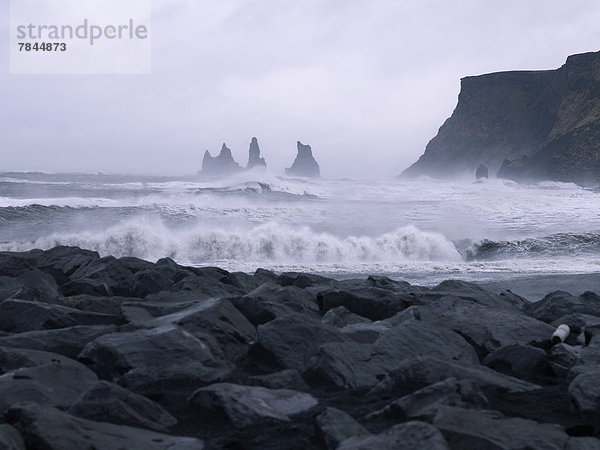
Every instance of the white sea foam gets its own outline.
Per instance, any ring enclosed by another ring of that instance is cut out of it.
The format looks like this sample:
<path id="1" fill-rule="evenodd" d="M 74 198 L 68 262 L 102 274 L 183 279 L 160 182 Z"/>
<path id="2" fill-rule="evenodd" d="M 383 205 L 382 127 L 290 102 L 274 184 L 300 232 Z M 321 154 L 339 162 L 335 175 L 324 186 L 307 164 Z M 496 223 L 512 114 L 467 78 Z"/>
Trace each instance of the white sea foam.
<path id="1" fill-rule="evenodd" d="M 424 232 L 410 226 L 374 238 L 366 237 L 340 237 L 325 233 L 316 233 L 308 227 L 297 228 L 272 222 L 247 229 L 226 230 L 222 229 L 206 229 L 199 226 L 192 228 L 168 228 L 161 221 L 137 218 L 99 232 L 83 232 L 68 234 L 55 234 L 29 242 L 8 243 L 0 246 L 3 250 L 16 251 L 32 248 L 48 249 L 58 245 L 70 245 L 96 250 L 104 255 L 131 256 L 154 260 L 167 256 L 183 261 L 202 263 L 222 261 L 233 261 L 243 263 L 337 263 L 431 261 L 460 261 L 461 257 L 452 243 L 441 234 Z"/>

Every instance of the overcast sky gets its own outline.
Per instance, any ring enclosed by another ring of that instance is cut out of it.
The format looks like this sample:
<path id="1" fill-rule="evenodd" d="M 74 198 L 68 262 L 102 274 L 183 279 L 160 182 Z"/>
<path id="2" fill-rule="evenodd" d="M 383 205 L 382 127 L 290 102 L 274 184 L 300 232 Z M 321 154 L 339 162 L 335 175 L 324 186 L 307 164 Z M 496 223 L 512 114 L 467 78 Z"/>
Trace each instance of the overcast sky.
<path id="1" fill-rule="evenodd" d="M 153 0 L 151 75 L 9 75 L 7 20 L 2 21 L 1 57 L 4 69 L 0 77 L 1 170 L 78 171 L 116 173 L 189 174 L 199 170 L 205 149 L 216 155 L 225 141 L 238 161 L 246 165 L 250 138 L 257 135 L 267 165 L 278 174 L 295 159 L 297 139 L 311 146 L 325 176 L 389 176 L 397 174 L 416 160 L 456 105 L 461 77 L 502 70 L 558 68 L 569 54 L 600 50 L 600 6 L 597 0 L 460 0 L 302 0 Z M 8 18 L 8 0 L 1 0 L 0 14 Z"/>

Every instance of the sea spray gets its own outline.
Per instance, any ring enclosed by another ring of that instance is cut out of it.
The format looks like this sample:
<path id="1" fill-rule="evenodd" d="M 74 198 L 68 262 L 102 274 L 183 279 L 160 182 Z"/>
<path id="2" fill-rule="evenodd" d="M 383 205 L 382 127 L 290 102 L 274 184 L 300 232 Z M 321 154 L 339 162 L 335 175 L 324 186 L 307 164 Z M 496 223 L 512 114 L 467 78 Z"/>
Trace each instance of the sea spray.
<path id="1" fill-rule="evenodd" d="M 84 231 L 78 233 L 54 234 L 29 242 L 8 243 L 0 246 L 3 250 L 18 251 L 33 248 L 47 249 L 60 245 L 77 246 L 98 251 L 101 255 L 132 256 L 152 260 L 169 257 L 182 261 L 205 263 L 219 261 L 305 263 L 401 262 L 408 261 L 460 261 L 461 257 L 454 245 L 441 234 L 422 231 L 410 225 L 376 237 L 356 236 L 343 237 L 327 233 L 319 233 L 306 226 L 298 227 L 272 222 L 243 229 L 217 229 L 198 226 L 183 228 L 167 227 L 160 219 L 134 218 L 99 232 Z"/>

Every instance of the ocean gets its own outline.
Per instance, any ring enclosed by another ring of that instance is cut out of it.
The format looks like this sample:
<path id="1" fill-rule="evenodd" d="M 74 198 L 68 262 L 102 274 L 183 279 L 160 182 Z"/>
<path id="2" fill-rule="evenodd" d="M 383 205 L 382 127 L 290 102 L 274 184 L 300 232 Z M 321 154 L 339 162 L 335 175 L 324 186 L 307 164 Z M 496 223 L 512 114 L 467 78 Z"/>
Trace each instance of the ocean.
<path id="1" fill-rule="evenodd" d="M 442 181 L 425 178 L 410 180 L 292 179 L 261 172 L 246 172 L 224 179 L 106 175 L 27 173 L 0 173 L 0 251 L 15 251 L 71 245 L 98 251 L 101 255 L 132 256 L 154 261 L 168 256 L 181 264 L 197 266 L 218 266 L 230 271 L 254 272 L 258 267 L 278 271 L 306 271 L 341 278 L 375 274 L 429 286 L 448 278 L 488 282 L 523 276 L 561 274 L 588 274 L 600 272 L 600 192 L 567 183 L 545 182 L 523 186 L 507 180 L 465 181 Z"/>

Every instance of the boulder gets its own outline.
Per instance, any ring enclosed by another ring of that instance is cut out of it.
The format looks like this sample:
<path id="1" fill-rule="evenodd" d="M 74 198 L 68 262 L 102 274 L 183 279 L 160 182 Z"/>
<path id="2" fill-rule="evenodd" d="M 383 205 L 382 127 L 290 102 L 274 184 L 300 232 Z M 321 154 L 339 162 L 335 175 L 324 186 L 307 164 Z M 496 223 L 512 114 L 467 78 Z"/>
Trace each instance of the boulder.
<path id="1" fill-rule="evenodd" d="M 23 253 L 9 252 L 0 252 L 0 277 L 6 277 L 11 279 L 19 276 L 20 274 L 29 269 L 35 264 L 35 257 L 34 253 L 39 255 L 43 251 L 40 250 L 36 251 L 32 251 Z"/>
<path id="2" fill-rule="evenodd" d="M 61 285 L 61 290 L 65 296 L 86 294 L 100 296 L 133 296 L 132 290 L 134 278 L 131 270 L 122 261 L 111 256 L 103 258 L 91 260 L 88 264 L 83 264 L 69 275 L 69 281 Z"/>
<path id="3" fill-rule="evenodd" d="M 144 298 L 150 294 L 156 293 L 169 290 L 174 285 L 176 275 L 180 279 L 187 274 L 191 275 L 190 271 L 185 274 L 185 270 L 180 268 L 171 258 L 165 258 L 160 260 L 150 268 L 141 270 L 135 273 L 133 283 L 133 292 L 136 297 Z"/>
<path id="4" fill-rule="evenodd" d="M 343 306 L 351 312 L 362 317 L 372 320 L 381 320 L 390 317 L 412 305 L 415 299 L 405 294 L 391 292 L 386 289 L 377 288 L 343 289 L 333 288 L 321 291 L 317 295 L 317 300 L 320 310 L 324 313 L 331 309 Z"/>
<path id="5" fill-rule="evenodd" d="M 473 365 L 469 366 L 459 362 L 446 359 L 440 359 L 427 356 L 420 356 L 413 359 L 408 359 L 391 371 L 372 389 L 372 393 L 393 392 L 398 386 L 419 384 L 425 385 L 436 383 L 451 377 L 459 379 L 471 379 L 483 388 L 487 388 L 501 392 L 520 393 L 537 391 L 542 388 L 538 385 L 505 375 L 485 367 Z"/>
<path id="6" fill-rule="evenodd" d="M 488 405 L 488 400 L 474 381 L 466 379 L 460 381 L 455 378 L 449 378 L 443 381 L 433 384 L 403 397 L 391 403 L 382 409 L 368 415 L 367 420 L 381 420 L 392 419 L 398 421 L 407 420 L 423 420 L 432 423 L 441 405 L 453 406 L 470 409 L 482 409 Z"/>
<path id="7" fill-rule="evenodd" d="M 458 362 L 468 366 L 478 364 L 478 358 L 473 348 L 459 335 L 442 327 L 435 327 L 425 322 L 407 321 L 384 333 L 372 344 L 363 344 L 352 342 L 330 342 L 322 345 L 316 355 L 310 360 L 304 377 L 311 383 L 329 385 L 344 388 L 354 388 L 366 386 L 374 386 L 392 370 L 399 366 L 406 360 L 411 360 L 420 356 L 429 355 Z"/>
<path id="8" fill-rule="evenodd" d="M 253 324 L 257 326 L 268 322 L 277 318 L 296 313 L 305 314 L 311 316 L 316 319 L 319 317 L 318 312 L 318 308 L 314 296 L 304 290 L 294 286 L 286 286 L 282 287 L 271 283 L 266 283 L 256 289 L 241 297 L 232 297 L 230 299 L 234 306 Z"/>
<path id="9" fill-rule="evenodd" d="M 0 337 L 0 347 L 8 347 L 38 350 L 57 353 L 70 358 L 76 358 L 86 344 L 103 335 L 115 332 L 117 328 L 113 325 L 99 325 L 95 326 L 79 326 L 50 330 L 32 331 Z"/>
<path id="10" fill-rule="evenodd" d="M 41 406 L 35 403 L 27 402 L 22 402 L 11 407 L 7 414 L 7 422 L 19 430 L 28 448 L 36 448 L 52 450 L 70 450 L 93 449 L 113 450 L 132 449 L 163 450 L 200 450 L 204 448 L 203 441 L 193 438 L 171 436 L 137 428 L 89 420 L 75 417 L 51 407 Z"/>
<path id="11" fill-rule="evenodd" d="M 50 364 L 58 364 L 62 367 L 70 367 L 72 366 L 84 368 L 81 364 L 71 359 L 58 354 L 49 352 L 34 350 L 15 348 L 0 347 L 0 375 L 25 367 L 33 367 L 42 366 Z"/>
<path id="12" fill-rule="evenodd" d="M 329 342 L 341 342 L 348 340 L 335 328 L 322 324 L 317 320 L 297 314 L 292 314 L 271 321 L 263 325 L 258 326 L 255 339 L 250 348 L 249 355 L 250 362 L 258 367 L 281 369 L 295 369 L 303 372 L 310 358 L 318 352 L 320 345 Z"/>
<path id="13" fill-rule="evenodd" d="M 10 425 L 6 424 L 0 424 L 0 450 L 26 450 L 25 444 L 18 430 Z"/>
<path id="14" fill-rule="evenodd" d="M 16 299 L 9 299 L 0 303 L 0 330 L 8 332 L 17 333 L 36 330 L 66 328 L 81 325 L 115 325 L 121 322 L 119 318 L 114 316 L 104 314 L 85 312 L 76 309 L 34 301 L 28 301 Z"/>
<path id="15" fill-rule="evenodd" d="M 362 323 L 371 323 L 371 320 L 353 313 L 343 306 L 340 306 L 335 308 L 328 310 L 325 314 L 322 319 L 322 323 L 339 328 L 342 328 L 350 325 Z"/>
<path id="16" fill-rule="evenodd" d="M 438 326 L 447 327 L 462 335 L 471 343 L 476 346 L 477 350 L 484 355 L 503 346 L 514 344 L 526 345 L 548 341 L 555 330 L 552 326 L 514 310 L 484 306 L 459 297 L 447 296 L 418 310 L 422 319 Z"/>
<path id="17" fill-rule="evenodd" d="M 104 381 L 98 381 L 87 389 L 68 410 L 68 414 L 91 420 L 151 429 L 155 431 L 166 431 L 177 423 L 176 419 L 159 405 L 145 397 L 135 394 L 117 385 Z"/>
<path id="18" fill-rule="evenodd" d="M 205 152 L 203 160 L 201 174 L 211 176 L 227 176 L 239 172 L 241 169 L 240 165 L 234 160 L 230 149 L 223 143 L 221 150 L 218 156 L 212 157 L 208 150 Z"/>
<path id="19" fill-rule="evenodd" d="M 52 361 L 47 364 L 33 367 L 24 367 L 9 371 L 0 376 L 0 412 L 4 411 L 15 403 L 22 401 L 34 401 L 40 404 L 65 408 L 70 407 L 87 388 L 98 380 L 96 375 L 84 366 L 73 361 L 64 365 L 57 361 Z"/>
<path id="20" fill-rule="evenodd" d="M 336 450 L 344 440 L 357 436 L 367 436 L 371 434 L 361 425 L 353 419 L 350 415 L 343 411 L 335 408 L 328 407 L 316 419 L 318 437 L 322 442 L 325 448 L 329 450 Z"/>
<path id="21" fill-rule="evenodd" d="M 245 169 L 250 169 L 256 167 L 262 167 L 266 168 L 266 164 L 265 159 L 260 157 L 260 149 L 257 138 L 253 137 L 250 144 L 249 151 L 249 156 L 248 163 Z"/>
<path id="22" fill-rule="evenodd" d="M 554 372 L 560 375 L 566 376 L 571 368 L 581 363 L 581 346 L 571 346 L 567 344 L 557 344 L 552 347 L 548 360 L 551 367 Z"/>
<path id="23" fill-rule="evenodd" d="M 481 164 L 477 167 L 476 171 L 475 176 L 477 180 L 484 178 L 488 179 L 489 178 L 488 169 L 485 165 Z"/>
<path id="24" fill-rule="evenodd" d="M 53 277 L 35 268 L 23 270 L 17 277 L 0 277 L 0 301 L 9 298 L 19 298 L 24 300 L 41 301 L 51 301 L 63 295 Z"/>
<path id="25" fill-rule="evenodd" d="M 575 297 L 566 292 L 560 291 L 556 291 L 545 296 L 541 301 L 529 304 L 524 310 L 530 315 L 549 324 L 565 315 L 574 314 L 585 314 L 593 316 L 600 316 L 600 297 L 592 292 L 586 292 L 579 297 Z"/>
<path id="26" fill-rule="evenodd" d="M 598 382 L 600 375 L 600 367 L 595 366 L 595 368 L 586 371 L 578 375 L 570 384 L 568 389 L 569 395 L 573 403 L 579 412 L 586 413 L 596 414 L 600 413 L 600 386 Z"/>
<path id="27" fill-rule="evenodd" d="M 304 145 L 298 140 L 297 145 L 298 153 L 291 167 L 285 170 L 285 176 L 297 177 L 320 178 L 320 168 L 312 153 L 311 145 Z"/>
<path id="28" fill-rule="evenodd" d="M 123 303 L 140 300 L 138 298 L 114 296 L 108 297 L 83 294 L 66 297 L 62 297 L 55 300 L 51 303 L 58 305 L 80 310 L 86 312 L 91 312 L 120 317 L 121 313 L 121 306 Z"/>
<path id="29" fill-rule="evenodd" d="M 219 350 L 216 341 L 210 342 L 210 336 L 203 340 L 175 325 L 168 325 L 163 327 L 137 331 L 104 335 L 84 347 L 79 358 L 104 379 L 114 381 L 138 394 L 158 397 L 187 395 L 196 388 L 225 378 L 231 374 L 231 365 L 224 359 L 224 355 L 216 355 L 212 352 Z"/>
<path id="30" fill-rule="evenodd" d="M 436 427 L 424 422 L 412 421 L 397 425 L 384 432 L 376 435 L 364 436 L 355 436 L 345 440 L 341 443 L 337 450 L 370 450 L 374 449 L 383 450 L 395 450 L 399 449 L 414 450 L 424 449 L 433 450 L 449 450 L 450 448 L 444 437 Z"/>
<path id="31" fill-rule="evenodd" d="M 286 369 L 281 371 L 265 375 L 259 375 L 251 377 L 249 381 L 249 385 L 262 386 L 271 389 L 282 389 L 286 388 L 301 391 L 308 391 L 309 388 L 298 371 L 291 369 Z"/>
<path id="32" fill-rule="evenodd" d="M 452 448 L 505 449 L 563 449 L 570 438 L 560 425 L 540 424 L 534 421 L 518 418 L 507 418 L 497 411 L 473 410 L 446 406 L 442 406 L 434 420 L 434 425 L 441 431 Z"/>
<path id="33" fill-rule="evenodd" d="M 247 353 L 248 344 L 254 337 L 256 331 L 253 325 L 226 299 L 213 298 L 199 302 L 180 311 L 155 319 L 148 323 L 148 327 L 159 327 L 171 324 L 178 326 L 195 336 L 202 338 L 208 335 L 216 340 L 221 350 L 231 362 L 235 362 Z"/>
<path id="34" fill-rule="evenodd" d="M 239 427 L 255 424 L 270 420 L 289 421 L 291 416 L 307 411 L 318 404 L 317 400 L 308 394 L 286 389 L 280 389 L 274 390 L 261 387 L 247 386 L 225 383 L 218 383 L 196 390 L 190 398 L 189 402 L 202 408 L 220 413 L 227 417 L 232 423 Z"/>
<path id="35" fill-rule="evenodd" d="M 600 440 L 596 438 L 590 437 L 571 437 L 565 446 L 564 450 L 600 450 Z"/>
<path id="36" fill-rule="evenodd" d="M 484 363 L 487 367 L 506 374 L 520 378 L 534 378 L 543 376 L 548 374 L 549 368 L 548 356 L 542 349 L 529 346 L 516 344 L 502 347 L 494 351 L 485 358 Z"/>
<path id="37" fill-rule="evenodd" d="M 444 297 L 449 296 L 462 299 L 467 302 L 494 309 L 504 309 L 512 312 L 516 309 L 521 309 L 530 304 L 530 302 L 508 291 L 498 294 L 486 290 L 476 284 L 459 280 L 446 280 L 429 290 L 422 292 L 419 296 L 424 303 L 428 303 L 440 300 Z"/>

